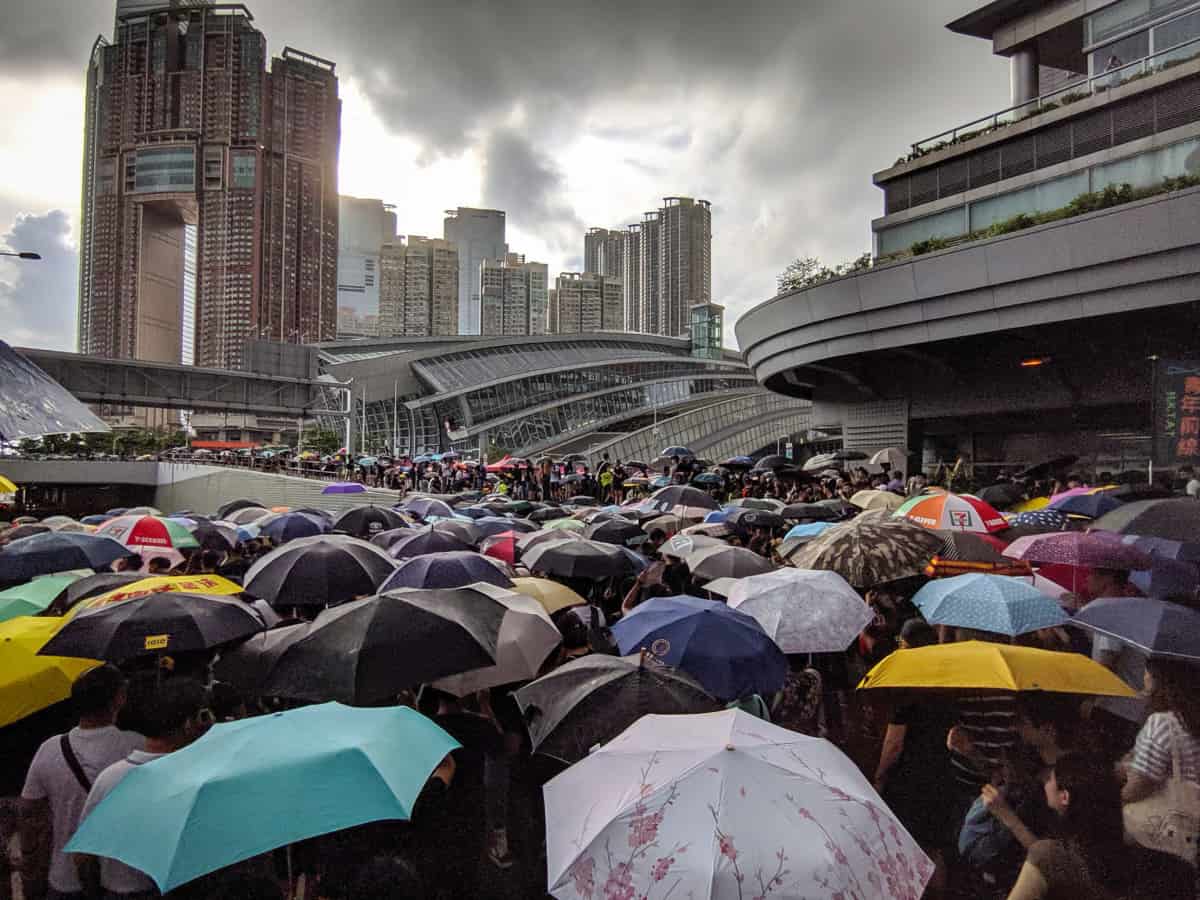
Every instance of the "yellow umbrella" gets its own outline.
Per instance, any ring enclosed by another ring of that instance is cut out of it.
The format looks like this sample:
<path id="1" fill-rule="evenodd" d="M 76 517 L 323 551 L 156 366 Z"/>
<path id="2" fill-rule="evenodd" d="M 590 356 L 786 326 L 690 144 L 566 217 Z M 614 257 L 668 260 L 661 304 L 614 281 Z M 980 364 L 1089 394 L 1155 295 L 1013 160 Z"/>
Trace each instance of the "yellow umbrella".
<path id="1" fill-rule="evenodd" d="M 180 576 L 151 576 L 84 600 L 74 607 L 69 615 L 73 615 L 81 609 L 94 609 L 134 597 L 138 597 L 153 593 L 174 591 L 214 595 L 233 595 L 241 593 L 244 588 L 230 580 L 212 573 Z"/>
<path id="2" fill-rule="evenodd" d="M 867 489 L 856 492 L 849 500 L 850 504 L 864 510 L 884 509 L 890 511 L 894 511 L 904 504 L 906 498 L 900 496 L 894 492 L 879 490 Z"/>
<path id="3" fill-rule="evenodd" d="M 549 615 L 570 607 L 587 604 L 586 599 L 568 587 L 550 579 L 534 577 L 517 577 L 512 579 L 514 591 L 535 599 Z"/>
<path id="4" fill-rule="evenodd" d="M 5 494 L 16 493 L 18 489 L 17 485 L 5 476 L 0 475 L 0 494 Z"/>
<path id="5" fill-rule="evenodd" d="M 73 658 L 38 656 L 37 651 L 64 625 L 65 619 L 56 617 L 18 617 L 0 624 L 0 728 L 10 724 L 68 698 L 74 681 L 85 671 L 99 665 L 99 661 Z"/>
<path id="6" fill-rule="evenodd" d="M 1006 644 L 973 641 L 895 651 L 876 665 L 858 685 L 859 689 L 943 689 L 1037 691 L 1128 697 L 1135 696 L 1135 692 L 1108 669 L 1080 654 L 1052 651 Z"/>
<path id="7" fill-rule="evenodd" d="M 1050 497 L 1035 497 L 1014 506 L 1011 511 L 1015 513 L 1038 511 L 1048 506 L 1050 502 Z"/>

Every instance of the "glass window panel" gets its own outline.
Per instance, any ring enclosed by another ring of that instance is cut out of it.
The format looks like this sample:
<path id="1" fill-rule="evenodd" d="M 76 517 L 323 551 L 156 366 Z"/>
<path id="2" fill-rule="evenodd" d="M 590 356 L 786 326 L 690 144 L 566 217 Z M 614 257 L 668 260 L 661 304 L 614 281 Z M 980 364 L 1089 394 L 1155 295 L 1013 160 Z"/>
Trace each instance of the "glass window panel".
<path id="1" fill-rule="evenodd" d="M 1088 191 L 1088 173 L 1084 171 L 1023 189 L 1003 194 L 970 204 L 970 223 L 972 231 L 980 231 L 998 222 L 1004 221 L 1020 213 L 1033 214 L 1059 208 L 1066 205 L 1077 196 Z"/>
<path id="2" fill-rule="evenodd" d="M 880 255 L 886 255 L 908 249 L 913 243 L 935 237 L 944 238 L 962 236 L 966 231 L 966 209 L 960 206 L 931 216 L 924 217 L 878 231 Z"/>
<path id="3" fill-rule="evenodd" d="M 1195 39 L 1200 38 L 1200 9 L 1157 26 L 1153 30 L 1153 44 L 1155 53 L 1165 50 Z"/>
<path id="4" fill-rule="evenodd" d="M 1200 139 L 1193 139 L 1133 157 L 1094 167 L 1091 188 L 1097 192 L 1107 186 L 1127 183 L 1135 187 L 1146 187 L 1156 185 L 1166 177 L 1174 177 L 1195 172 L 1195 161 L 1189 170 L 1188 161 L 1200 147 Z"/>

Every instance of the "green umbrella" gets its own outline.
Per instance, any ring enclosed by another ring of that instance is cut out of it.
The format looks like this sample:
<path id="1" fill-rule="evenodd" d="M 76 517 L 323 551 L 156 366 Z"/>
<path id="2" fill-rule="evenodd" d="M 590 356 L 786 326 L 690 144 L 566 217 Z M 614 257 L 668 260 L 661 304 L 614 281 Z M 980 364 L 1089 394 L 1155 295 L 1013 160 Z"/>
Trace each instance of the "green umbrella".
<path id="1" fill-rule="evenodd" d="M 41 576 L 26 583 L 0 592 L 0 623 L 17 617 L 36 615 L 44 611 L 65 588 L 81 576 L 75 573 Z"/>
<path id="2" fill-rule="evenodd" d="M 585 523 L 579 520 L 568 518 L 557 519 L 543 525 L 543 530 L 569 530 L 582 532 L 587 527 Z"/>

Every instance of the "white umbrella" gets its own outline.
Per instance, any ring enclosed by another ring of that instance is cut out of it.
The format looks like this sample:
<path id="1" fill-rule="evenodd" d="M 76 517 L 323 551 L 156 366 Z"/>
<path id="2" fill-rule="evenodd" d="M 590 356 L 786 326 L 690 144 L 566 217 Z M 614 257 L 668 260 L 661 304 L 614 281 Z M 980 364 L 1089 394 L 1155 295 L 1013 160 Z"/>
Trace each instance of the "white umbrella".
<path id="1" fill-rule="evenodd" d="M 536 678 L 547 657 L 561 643 L 561 634 L 540 603 L 532 597 L 483 583 L 469 585 L 471 589 L 488 595 L 507 608 L 501 621 L 494 665 L 447 677 L 434 682 L 435 687 L 459 697 L 499 685 Z"/>
<path id="2" fill-rule="evenodd" d="M 841 575 L 831 571 L 786 568 L 741 579 L 728 593 L 728 605 L 755 618 L 785 653 L 843 652 L 874 617 L 873 611 Z"/>
<path id="3" fill-rule="evenodd" d="M 846 897 L 919 898 L 935 867 L 849 759 L 829 741 L 795 734 L 737 710 L 697 715 L 649 715 L 545 785 L 549 890 L 556 898 L 613 897 L 690 897 L 699 900 L 747 900 L 751 896 L 782 900 Z"/>
<path id="4" fill-rule="evenodd" d="M 869 463 L 883 466 L 888 470 L 905 469 L 909 453 L 904 448 L 890 447 L 878 451 L 870 458 Z"/>

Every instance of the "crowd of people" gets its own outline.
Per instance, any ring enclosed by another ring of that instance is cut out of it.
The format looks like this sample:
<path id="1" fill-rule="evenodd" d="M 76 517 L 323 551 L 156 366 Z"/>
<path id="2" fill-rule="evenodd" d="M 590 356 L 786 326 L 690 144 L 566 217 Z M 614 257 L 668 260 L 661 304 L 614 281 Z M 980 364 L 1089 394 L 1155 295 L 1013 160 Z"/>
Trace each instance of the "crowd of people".
<path id="1" fill-rule="evenodd" d="M 485 558 L 507 590 L 529 575 L 560 585 L 576 600 L 543 607 L 558 632 L 556 646 L 526 679 L 459 693 L 432 679 L 396 690 L 381 705 L 411 705 L 461 745 L 432 770 L 409 818 L 342 828 L 260 854 L 170 890 L 167 896 L 258 898 L 529 898 L 546 896 L 546 818 L 541 788 L 570 762 L 536 751 L 515 690 L 584 657 L 621 654 L 620 623 L 650 602 L 685 596 L 722 604 L 731 591 L 696 564 L 712 547 L 737 547 L 735 572 L 768 572 L 802 566 L 819 541 L 853 537 L 853 523 L 911 523 L 896 508 L 943 492 L 922 475 L 851 468 L 810 473 L 738 463 L 714 468 L 676 453 L 652 466 L 604 459 L 593 473 L 584 464 L 513 461 L 491 473 L 450 459 L 412 463 L 400 482 L 390 465 L 362 477 L 402 491 L 396 509 L 347 520 L 317 510 L 261 512 L 251 534 L 224 542 L 211 537 L 224 517 L 182 511 L 173 518 L 204 538 L 165 555 L 138 544 L 84 578 L 218 576 L 261 617 L 261 629 L 318 628 L 339 604 L 363 602 L 374 590 L 330 583 L 327 603 L 297 602 L 278 585 L 265 592 L 262 573 L 281 552 L 301 545 L 272 537 L 271 519 L 302 514 L 315 522 L 311 540 L 370 545 L 402 568 L 418 557 L 467 553 Z M 786 674 L 776 688 L 711 697 L 712 708 L 735 707 L 797 733 L 828 739 L 846 753 L 934 865 L 924 896 L 974 898 L 1195 898 L 1195 847 L 1200 831 L 1200 655 L 1159 654 L 1123 636 L 1065 624 L 1013 634 L 927 621 L 918 594 L 938 573 L 926 564 L 948 554 L 956 536 L 942 529 L 919 567 L 873 584 L 840 572 L 870 610 L 866 625 L 842 651 L 786 653 Z M 213 725 L 295 708 L 312 699 L 273 694 L 223 675 L 222 660 L 237 653 L 238 640 L 196 650 L 115 657 L 82 672 L 69 687 L 69 700 L 32 710 L 4 726 L 7 787 L 21 802 L 5 806 L 22 898 L 143 898 L 163 895 L 149 875 L 118 859 L 65 850 L 77 827 L 134 771 L 199 741 Z M 880 692 L 854 689 L 865 676 L 896 652 L 971 640 L 1088 655 L 1128 684 L 1131 696 L 1004 690 Z M 1158 601 L 1192 614 L 1200 585 L 1200 528 L 1188 539 L 1127 531 L 1124 539 L 1172 542 L 1171 579 L 1133 579 L 1130 565 L 1038 566 L 1038 575 L 1068 619 L 1095 600 Z M 997 479 L 1004 526 L 982 531 L 996 553 L 954 557 L 988 572 L 1017 537 L 1090 529 L 1094 516 L 1020 517 L 1039 497 L 1080 496 L 1112 479 L 1062 472 L 1037 480 Z M 546 546 L 610 540 L 597 530 L 606 524 L 615 535 L 612 568 L 583 573 L 547 564 Z M 63 533 L 50 524 L 33 536 L 12 535 L 36 522 L 17 520 L 0 533 L 0 580 L 16 588 L 32 582 L 4 567 L 24 542 Z M 86 619 L 97 592 L 57 596 L 40 615 Z M 1144 488 L 1110 491 L 1113 507 L 1142 499 L 1200 510 L 1187 496 L 1157 499 Z M 570 896 L 633 898 L 621 885 L 578 884 Z M 464 545 L 415 552 L 413 538 L 437 533 Z M 1150 840 L 1135 827 L 1156 816 L 1154 827 L 1184 835 Z M 864 540 L 851 558 L 881 551 Z M 1200 522 L 1186 509 L 1173 517 Z M 822 527 L 798 536 L 797 525 Z M 871 896 L 893 896 L 883 884 Z"/>

